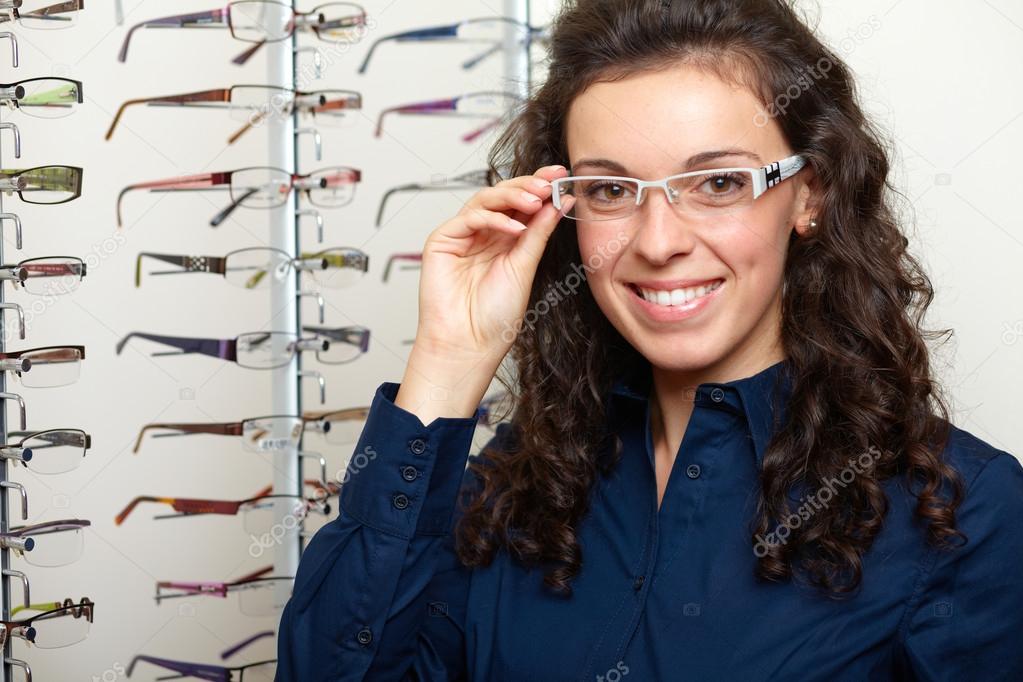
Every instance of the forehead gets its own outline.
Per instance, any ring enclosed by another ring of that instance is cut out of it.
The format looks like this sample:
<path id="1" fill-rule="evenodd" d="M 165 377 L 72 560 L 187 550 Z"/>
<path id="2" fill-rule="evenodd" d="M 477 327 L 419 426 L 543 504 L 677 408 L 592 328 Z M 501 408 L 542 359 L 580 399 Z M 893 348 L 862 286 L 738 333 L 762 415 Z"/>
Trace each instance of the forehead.
<path id="1" fill-rule="evenodd" d="M 692 67 L 677 66 L 662 70 L 639 73 L 617 81 L 594 83 L 573 100 L 566 120 L 566 140 L 571 164 L 583 157 L 614 159 L 634 173 L 657 177 L 674 173 L 692 154 L 717 149 L 742 148 L 757 152 L 766 163 L 783 157 L 786 145 L 776 121 L 768 118 L 765 126 L 764 106 L 750 90 Z"/>

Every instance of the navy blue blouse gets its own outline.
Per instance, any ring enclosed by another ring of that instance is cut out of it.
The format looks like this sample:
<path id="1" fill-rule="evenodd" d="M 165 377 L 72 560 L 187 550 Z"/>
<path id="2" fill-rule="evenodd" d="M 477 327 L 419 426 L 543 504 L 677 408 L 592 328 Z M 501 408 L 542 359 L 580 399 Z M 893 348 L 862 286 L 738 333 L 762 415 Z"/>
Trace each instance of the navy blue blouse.
<path id="1" fill-rule="evenodd" d="M 594 488 L 589 514 L 578 529 L 584 564 L 568 599 L 544 588 L 542 569 L 525 569 L 501 551 L 490 566 L 469 570 L 459 564 L 452 549 L 459 491 L 473 490 L 475 475 L 464 470 L 480 411 L 469 418 L 438 418 L 428 426 L 392 402 L 400 385 L 386 381 L 378 388 L 341 492 L 339 516 L 314 535 L 301 560 L 292 596 L 280 621 L 277 681 L 402 680 L 546 681 L 761 680 L 1023 680 L 1023 466 L 1010 454 L 956 428 L 945 454 L 964 479 L 967 494 L 956 518 L 969 543 L 953 551 L 930 548 L 913 516 L 915 500 L 900 479 L 883 483 L 891 504 L 883 528 L 863 562 L 863 583 L 856 596 L 838 601 L 801 584 L 757 581 L 755 547 L 747 535 L 756 505 L 758 467 L 772 432 L 773 411 L 783 409 L 789 386 L 780 362 L 752 376 L 730 382 L 702 384 L 659 510 L 657 505 L 648 402 L 649 375 L 616 382 L 608 407 L 609 422 L 625 443 L 617 468 Z M 511 428 L 501 424 L 490 443 L 499 447 Z M 772 407 L 772 389 L 779 378 L 780 407 Z M 823 488 L 815 502 L 827 503 Z"/>

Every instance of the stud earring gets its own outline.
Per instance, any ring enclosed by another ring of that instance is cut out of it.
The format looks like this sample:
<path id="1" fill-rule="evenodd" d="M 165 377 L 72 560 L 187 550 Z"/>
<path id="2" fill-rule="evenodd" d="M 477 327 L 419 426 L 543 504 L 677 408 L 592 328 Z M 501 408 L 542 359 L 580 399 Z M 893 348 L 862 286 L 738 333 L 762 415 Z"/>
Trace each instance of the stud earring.
<path id="1" fill-rule="evenodd" d="M 818 224 L 815 220 L 811 219 L 809 223 L 809 227 L 812 229 L 817 228 Z"/>

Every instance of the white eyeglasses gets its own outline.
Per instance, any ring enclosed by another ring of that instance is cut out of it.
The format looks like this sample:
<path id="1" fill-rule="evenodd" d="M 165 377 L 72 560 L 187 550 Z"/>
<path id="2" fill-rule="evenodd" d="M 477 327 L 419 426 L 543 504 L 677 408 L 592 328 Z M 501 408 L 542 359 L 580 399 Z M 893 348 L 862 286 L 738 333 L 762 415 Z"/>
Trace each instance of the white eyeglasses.
<path id="1" fill-rule="evenodd" d="M 794 155 L 760 168 L 726 168 L 695 171 L 651 181 L 615 176 L 569 176 L 552 181 L 552 202 L 564 217 L 580 221 L 609 221 L 627 217 L 636 212 L 643 199 L 645 188 L 661 187 L 671 204 L 681 213 L 701 217 L 739 212 L 750 207 L 755 199 L 768 189 L 793 176 L 807 163 L 802 155 Z M 567 212 L 563 207 L 564 196 L 572 196 L 576 200 Z"/>

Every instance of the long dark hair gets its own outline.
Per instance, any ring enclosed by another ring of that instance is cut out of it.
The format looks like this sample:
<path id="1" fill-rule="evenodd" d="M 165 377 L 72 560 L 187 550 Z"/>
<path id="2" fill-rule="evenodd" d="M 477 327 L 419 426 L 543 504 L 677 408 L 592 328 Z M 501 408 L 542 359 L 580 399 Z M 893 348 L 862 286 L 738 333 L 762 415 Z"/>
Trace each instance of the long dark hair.
<path id="1" fill-rule="evenodd" d="M 915 514 L 925 525 L 928 542 L 947 547 L 957 535 L 955 511 L 963 495 L 958 475 L 940 456 L 949 434 L 948 408 L 932 373 L 926 341 L 951 335 L 951 330 L 926 331 L 921 323 L 934 291 L 919 262 L 909 253 L 892 204 L 888 152 L 880 134 L 862 112 L 848 67 L 827 48 L 785 0 L 577 0 L 567 3 L 552 26 L 549 74 L 490 152 L 491 167 L 510 165 L 513 175 L 530 174 L 543 165 L 568 164 L 564 126 L 570 103 L 589 85 L 646 71 L 691 65 L 752 90 L 776 119 L 792 149 L 805 156 L 818 177 L 820 196 L 814 231 L 790 240 L 785 268 L 781 335 L 792 388 L 786 419 L 767 448 L 760 476 L 760 502 L 750 531 L 751 543 L 773 531 L 793 512 L 787 493 L 795 486 L 817 489 L 865 452 L 877 453 L 872 468 L 841 488 L 833 501 L 757 558 L 756 575 L 768 580 L 803 579 L 837 597 L 855 590 L 862 579 L 862 558 L 882 526 L 888 503 L 880 482 L 897 474 L 906 476 L 917 499 Z M 498 377 L 514 396 L 511 421 L 503 447 L 472 466 L 481 485 L 469 502 L 457 529 L 459 558 L 467 567 L 487 565 L 502 546 L 521 563 L 544 567 L 545 584 L 566 595 L 583 562 L 576 529 L 587 511 L 592 487 L 619 460 L 622 444 L 608 429 L 605 400 L 613 381 L 623 372 L 650 364 L 609 324 L 586 285 L 546 309 L 520 331 L 509 354 L 519 370 L 514 381 Z M 573 221 L 556 228 L 538 267 L 527 310 L 534 310 L 580 258 Z"/>

